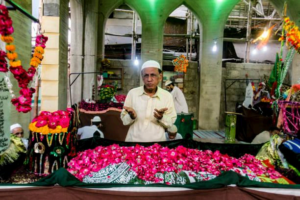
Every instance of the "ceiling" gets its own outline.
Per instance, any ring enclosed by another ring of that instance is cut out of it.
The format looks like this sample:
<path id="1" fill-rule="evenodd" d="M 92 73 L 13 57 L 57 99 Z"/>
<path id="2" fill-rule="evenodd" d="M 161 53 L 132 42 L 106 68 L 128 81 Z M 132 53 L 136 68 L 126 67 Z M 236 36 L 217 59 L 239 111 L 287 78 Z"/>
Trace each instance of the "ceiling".
<path id="1" fill-rule="evenodd" d="M 274 29 L 279 29 L 281 24 L 281 19 L 280 15 L 276 10 L 269 0 L 257 0 L 252 3 L 252 12 L 251 17 L 252 21 L 251 26 L 252 29 L 263 29 L 266 27 L 271 27 L 272 25 L 276 25 Z M 247 27 L 249 10 L 249 1 L 251 0 L 241 0 L 234 8 L 230 14 L 227 21 L 226 26 L 226 27 L 245 28 Z"/>

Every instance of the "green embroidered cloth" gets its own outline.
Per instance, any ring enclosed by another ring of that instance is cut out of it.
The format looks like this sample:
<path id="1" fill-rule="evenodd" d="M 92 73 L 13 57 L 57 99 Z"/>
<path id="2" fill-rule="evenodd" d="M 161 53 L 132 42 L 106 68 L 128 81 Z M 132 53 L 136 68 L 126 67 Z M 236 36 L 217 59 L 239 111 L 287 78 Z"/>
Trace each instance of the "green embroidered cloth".
<path id="1" fill-rule="evenodd" d="M 0 155 L 9 147 L 10 143 L 10 109 L 11 105 L 10 100 L 10 94 L 8 89 L 6 85 L 3 73 L 0 73 Z"/>

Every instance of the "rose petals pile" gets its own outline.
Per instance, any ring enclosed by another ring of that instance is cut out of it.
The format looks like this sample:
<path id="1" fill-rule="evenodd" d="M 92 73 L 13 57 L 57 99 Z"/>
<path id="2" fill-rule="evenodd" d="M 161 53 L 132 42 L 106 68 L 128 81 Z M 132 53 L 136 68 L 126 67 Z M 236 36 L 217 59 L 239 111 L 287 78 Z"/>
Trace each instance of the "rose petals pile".
<path id="1" fill-rule="evenodd" d="M 32 95 L 36 90 L 33 88 L 27 88 L 29 83 L 32 81 L 34 76 L 36 72 L 36 69 L 40 64 L 43 58 L 45 43 L 47 42 L 48 38 L 42 35 L 36 36 L 36 43 L 34 53 L 31 59 L 30 63 L 30 67 L 27 71 L 24 69 L 20 60 L 18 60 L 18 54 L 14 51 L 16 51 L 16 47 L 12 44 L 14 39 L 11 35 L 14 31 L 12 25 L 12 21 L 10 17 L 6 6 L 0 4 L 0 28 L 1 40 L 6 43 L 6 50 L 7 52 L 5 57 L 1 51 L 0 53 L 0 72 L 7 72 L 7 64 L 3 62 L 3 58 L 7 57 L 9 61 L 10 66 L 9 68 L 10 72 L 14 75 L 14 77 L 18 82 L 19 87 L 21 88 L 20 93 L 20 97 L 11 99 L 13 105 L 16 106 L 17 111 L 26 113 L 31 110 L 31 101 Z"/>
<path id="2" fill-rule="evenodd" d="M 115 95 L 115 99 L 120 103 L 124 103 L 126 98 L 126 95 Z"/>
<path id="3" fill-rule="evenodd" d="M 87 111 L 103 111 L 108 109 L 111 108 L 123 109 L 123 103 L 112 103 L 114 102 L 106 103 L 98 103 L 100 102 L 94 103 L 88 103 L 83 100 L 79 103 L 79 108 Z"/>
<path id="4" fill-rule="evenodd" d="M 59 110 L 54 112 L 42 111 L 40 115 L 34 118 L 32 121 L 29 125 L 29 130 L 33 132 L 37 132 L 45 135 L 50 133 L 54 134 L 56 133 L 67 132 L 69 126 L 72 109 L 68 108 L 67 111 Z"/>
<path id="5" fill-rule="evenodd" d="M 144 147 L 139 145 L 128 147 L 121 147 L 115 144 L 107 147 L 100 146 L 92 150 L 87 150 L 79 153 L 77 157 L 73 158 L 68 164 L 69 168 L 68 171 L 80 180 L 82 181 L 85 176 L 91 176 L 93 172 L 97 172 L 109 165 L 124 162 L 131 166 L 131 169 L 136 172 L 138 178 L 148 181 L 160 182 L 155 176 L 156 173 L 173 172 L 177 173 L 183 170 L 198 172 L 208 172 L 216 176 L 220 175 L 222 171 L 234 170 L 236 168 L 242 168 L 245 174 L 252 173 L 246 170 L 247 167 L 257 175 L 265 174 L 272 178 L 281 177 L 281 175 L 273 169 L 264 167 L 254 156 L 246 154 L 242 157 L 238 159 L 231 157 L 227 155 L 223 155 L 218 151 L 213 152 L 209 150 L 204 151 L 196 149 L 191 149 L 180 146 L 174 149 L 170 149 L 167 147 L 163 147 L 158 144 L 155 144 L 149 147 Z"/>

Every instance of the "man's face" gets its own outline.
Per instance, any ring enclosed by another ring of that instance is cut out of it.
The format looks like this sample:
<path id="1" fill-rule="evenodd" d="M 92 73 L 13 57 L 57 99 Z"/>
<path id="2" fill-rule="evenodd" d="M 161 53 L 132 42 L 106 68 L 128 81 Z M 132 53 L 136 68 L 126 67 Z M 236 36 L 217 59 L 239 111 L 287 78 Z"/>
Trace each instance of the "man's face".
<path id="1" fill-rule="evenodd" d="M 168 132 L 168 135 L 169 139 L 175 139 L 175 138 L 177 134 L 178 133 L 174 133 Z"/>
<path id="2" fill-rule="evenodd" d="M 275 135 L 275 134 L 279 135 L 280 133 L 280 131 L 278 130 L 273 130 L 272 132 L 271 130 L 271 135 Z"/>
<path id="3" fill-rule="evenodd" d="M 19 128 L 16 128 L 12 130 L 12 134 L 13 134 L 18 137 L 21 138 L 23 137 L 24 133 L 22 128 L 18 127 Z"/>
<path id="4" fill-rule="evenodd" d="M 166 89 L 170 92 L 172 92 L 173 88 L 173 85 L 169 85 L 165 87 L 167 88 Z"/>
<path id="5" fill-rule="evenodd" d="M 151 90 L 157 89 L 156 88 L 157 86 L 161 80 L 161 73 L 160 75 L 158 69 L 153 67 L 151 67 L 143 69 L 142 74 L 143 81 L 146 89 Z"/>

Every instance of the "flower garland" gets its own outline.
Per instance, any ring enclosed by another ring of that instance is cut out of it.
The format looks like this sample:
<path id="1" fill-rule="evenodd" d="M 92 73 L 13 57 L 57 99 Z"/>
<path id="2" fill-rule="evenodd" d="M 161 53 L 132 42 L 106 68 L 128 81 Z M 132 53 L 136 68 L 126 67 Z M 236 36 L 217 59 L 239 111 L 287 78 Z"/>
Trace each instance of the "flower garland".
<path id="1" fill-rule="evenodd" d="M 74 111 L 70 108 L 68 108 L 67 111 L 59 110 L 54 112 L 42 111 L 40 115 L 34 118 L 30 124 L 29 125 L 29 129 L 30 131 L 40 133 L 44 135 L 51 134 L 64 133 L 68 131 L 69 124 L 71 119 L 71 112 Z"/>
<path id="2" fill-rule="evenodd" d="M 6 57 L 6 52 L 1 50 L 0 51 L 0 72 L 8 72 Z"/>
<path id="3" fill-rule="evenodd" d="M 299 54 L 300 52 L 300 33 L 299 28 L 296 24 L 295 26 L 295 22 L 291 21 L 289 17 L 285 17 L 284 20 L 283 27 L 286 32 L 286 39 L 284 35 L 279 38 L 279 41 L 285 41 L 283 40 L 287 39 L 287 42 L 291 44 Z"/>
<path id="4" fill-rule="evenodd" d="M 184 55 L 182 55 L 178 56 L 176 59 L 175 58 L 172 62 L 175 67 L 174 66 L 174 71 L 177 72 L 182 72 L 186 73 L 188 65 L 188 61 Z"/>
<path id="5" fill-rule="evenodd" d="M 21 88 L 20 92 L 20 96 L 16 99 L 12 93 L 12 97 L 11 103 L 15 106 L 17 111 L 26 113 L 31 110 L 31 100 L 32 96 L 35 91 L 35 88 L 28 88 L 28 84 L 32 81 L 34 76 L 36 72 L 36 69 L 42 61 L 44 52 L 45 44 L 47 42 L 48 38 L 42 35 L 38 35 L 36 38 L 36 43 L 34 53 L 29 65 L 31 66 L 27 71 L 24 69 L 20 60 L 18 60 L 18 54 L 14 51 L 16 51 L 16 47 L 12 44 L 14 39 L 11 35 L 14 31 L 12 24 L 12 21 L 10 17 L 7 9 L 5 5 L 0 5 L 0 27 L 1 40 L 6 43 L 6 52 L 7 50 L 6 56 L 9 61 L 9 68 L 10 72 L 14 75 L 14 77 L 18 82 L 19 87 Z M 6 59 L 2 51 L 0 54 L 0 72 L 6 72 L 8 71 L 7 67 L 7 63 L 4 63 L 2 59 Z"/>
<path id="6" fill-rule="evenodd" d="M 92 172 L 96 172 L 110 165 L 126 162 L 137 175 L 137 177 L 143 180 L 150 181 L 159 182 L 158 178 L 154 177 L 156 173 L 173 172 L 178 173 L 183 170 L 197 172 L 208 172 L 214 175 L 218 176 L 224 171 L 232 170 L 238 173 L 246 173 L 250 178 L 253 174 L 260 175 L 264 174 L 273 179 L 281 177 L 281 175 L 273 169 L 264 167 L 261 162 L 251 155 L 246 154 L 239 159 L 231 157 L 227 155 L 223 155 L 218 151 L 213 152 L 209 150 L 204 151 L 196 149 L 191 149 L 180 146 L 174 149 L 170 149 L 167 147 L 163 147 L 158 144 L 155 144 L 149 147 L 146 147 L 138 145 L 129 147 L 121 147 L 115 144 L 107 147 L 99 146 L 92 150 L 88 150 L 81 152 L 68 163 L 69 169 L 67 170 L 81 181 L 86 176 L 90 176 Z M 249 168 L 253 173 L 246 169 Z M 237 168 L 241 168 L 243 170 L 238 170 Z"/>

